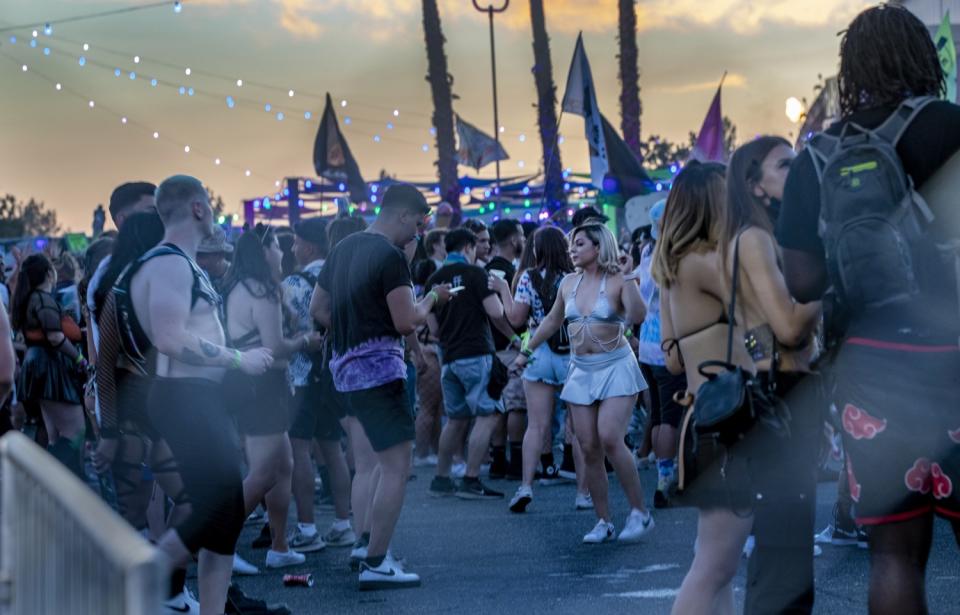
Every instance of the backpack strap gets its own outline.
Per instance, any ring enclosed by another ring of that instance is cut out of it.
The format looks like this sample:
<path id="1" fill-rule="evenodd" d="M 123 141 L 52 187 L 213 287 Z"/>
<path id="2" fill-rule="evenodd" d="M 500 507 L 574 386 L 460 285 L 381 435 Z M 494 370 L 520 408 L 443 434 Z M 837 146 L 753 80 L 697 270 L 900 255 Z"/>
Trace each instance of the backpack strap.
<path id="1" fill-rule="evenodd" d="M 930 96 L 910 98 L 902 102 L 899 106 L 882 125 L 872 131 L 872 135 L 881 139 L 891 144 L 895 147 L 918 114 L 927 106 L 938 99 Z"/>
<path id="2" fill-rule="evenodd" d="M 836 150 L 840 141 L 837 137 L 823 133 L 818 133 L 808 141 L 806 147 L 809 151 L 814 168 L 817 175 L 818 183 L 822 181 L 823 171 L 826 163 Z"/>

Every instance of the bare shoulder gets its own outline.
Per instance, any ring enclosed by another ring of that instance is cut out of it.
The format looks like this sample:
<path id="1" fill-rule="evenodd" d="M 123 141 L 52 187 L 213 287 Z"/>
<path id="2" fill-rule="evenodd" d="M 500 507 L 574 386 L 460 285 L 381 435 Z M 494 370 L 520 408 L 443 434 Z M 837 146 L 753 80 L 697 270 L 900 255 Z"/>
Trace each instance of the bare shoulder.
<path id="1" fill-rule="evenodd" d="M 752 226 L 743 231 L 740 236 L 740 245 L 741 255 L 747 254 L 754 255 L 767 254 L 774 245 L 774 241 L 770 233 L 760 227 Z"/>
<path id="2" fill-rule="evenodd" d="M 172 253 L 151 258 L 144 263 L 133 279 L 134 284 L 138 283 L 149 282 L 151 286 L 157 286 L 177 288 L 186 285 L 191 285 L 193 275 L 190 265 L 184 257 Z"/>

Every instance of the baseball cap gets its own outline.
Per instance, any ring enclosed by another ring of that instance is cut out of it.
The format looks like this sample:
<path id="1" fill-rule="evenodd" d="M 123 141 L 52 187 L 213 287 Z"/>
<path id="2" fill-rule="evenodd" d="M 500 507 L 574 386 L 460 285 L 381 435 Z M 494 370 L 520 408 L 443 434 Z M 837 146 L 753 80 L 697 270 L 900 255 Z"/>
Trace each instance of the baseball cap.
<path id="1" fill-rule="evenodd" d="M 580 226 L 590 220 L 595 220 L 604 223 L 610 219 L 591 206 L 590 206 L 577 210 L 572 217 L 572 223 L 574 227 Z"/>
<path id="2" fill-rule="evenodd" d="M 298 237 L 311 243 L 323 246 L 327 244 L 327 236 L 326 232 L 327 226 L 327 221 L 320 218 L 310 218 L 299 223 L 294 226 L 294 234 Z"/>
<path id="3" fill-rule="evenodd" d="M 418 189 L 409 184 L 398 183 L 390 186 L 386 191 L 381 202 L 381 209 L 406 209 L 425 214 L 429 213 L 430 208 L 425 198 Z"/>
<path id="4" fill-rule="evenodd" d="M 204 239 L 198 247 L 197 252 L 203 254 L 213 254 L 220 253 L 229 254 L 235 250 L 232 245 L 226 241 L 226 234 L 223 228 L 219 226 L 214 226 L 214 231 L 212 235 Z"/>

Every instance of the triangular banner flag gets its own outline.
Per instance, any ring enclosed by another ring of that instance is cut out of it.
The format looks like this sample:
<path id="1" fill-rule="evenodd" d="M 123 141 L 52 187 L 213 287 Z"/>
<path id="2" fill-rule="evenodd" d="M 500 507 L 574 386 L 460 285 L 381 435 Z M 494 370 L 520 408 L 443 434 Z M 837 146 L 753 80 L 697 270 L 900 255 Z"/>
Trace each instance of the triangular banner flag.
<path id="1" fill-rule="evenodd" d="M 509 159 L 509 156 L 503 147 L 492 137 L 484 133 L 457 115 L 456 120 L 456 128 L 459 142 L 458 147 L 458 161 L 460 165 L 472 167 L 478 171 L 483 167 L 490 163 Z"/>
<path id="2" fill-rule="evenodd" d="M 566 89 L 562 103 L 563 111 L 583 116 L 585 123 L 585 133 L 589 148 L 591 171 L 591 181 L 596 188 L 603 188 L 603 177 L 609 172 L 609 166 L 602 122 L 596 99 L 596 94 L 591 71 L 580 34 L 577 40 L 573 57 L 568 74 Z"/>
<path id="3" fill-rule="evenodd" d="M 368 201 L 367 187 L 360 173 L 359 166 L 354 158 L 344 137 L 340 130 L 329 93 L 327 93 L 325 107 L 316 138 L 314 148 L 314 165 L 317 175 L 329 180 L 346 184 L 350 194 L 351 201 L 357 203 Z"/>

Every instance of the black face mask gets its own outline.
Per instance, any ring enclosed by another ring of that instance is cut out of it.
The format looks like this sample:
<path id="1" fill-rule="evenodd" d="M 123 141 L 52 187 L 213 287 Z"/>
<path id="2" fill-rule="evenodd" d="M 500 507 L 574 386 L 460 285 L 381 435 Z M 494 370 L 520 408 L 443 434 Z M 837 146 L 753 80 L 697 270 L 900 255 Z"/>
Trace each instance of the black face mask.
<path id="1" fill-rule="evenodd" d="M 766 209 L 768 215 L 770 219 L 775 227 L 779 217 L 781 209 L 781 200 L 771 197 L 769 199 L 769 204 Z"/>

